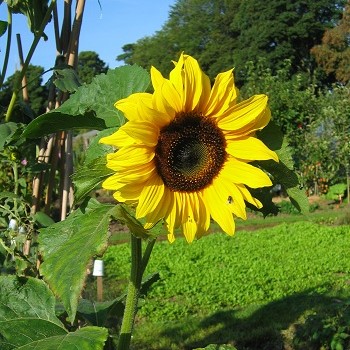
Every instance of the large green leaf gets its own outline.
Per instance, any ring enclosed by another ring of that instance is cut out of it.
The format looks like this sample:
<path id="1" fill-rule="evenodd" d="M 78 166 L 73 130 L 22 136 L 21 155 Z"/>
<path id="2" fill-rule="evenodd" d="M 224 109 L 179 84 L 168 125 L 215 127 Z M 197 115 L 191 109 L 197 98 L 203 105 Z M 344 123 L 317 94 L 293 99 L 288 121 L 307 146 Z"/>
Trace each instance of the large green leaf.
<path id="1" fill-rule="evenodd" d="M 39 269 L 55 294 L 60 297 L 67 311 L 70 321 L 74 320 L 77 308 L 77 302 L 82 289 L 88 266 L 93 256 L 101 253 L 107 246 L 109 222 L 113 205 L 101 205 L 96 202 L 90 201 L 87 207 L 83 206 L 65 220 L 40 230 L 39 241 L 40 248 L 44 261 Z"/>
<path id="2" fill-rule="evenodd" d="M 34 341 L 54 336 L 62 335 L 66 335 L 67 331 L 59 320 L 55 315 L 55 298 L 44 282 L 33 278 L 21 278 L 14 276 L 0 276 L 0 335 L 0 349 L 10 349 L 19 347 Z"/>
<path id="3" fill-rule="evenodd" d="M 46 13 L 48 9 L 48 0 L 7 0 L 7 4 L 13 13 L 21 13 L 27 17 L 27 22 L 30 29 L 34 34 L 38 33 L 44 19 Z M 46 41 L 48 37 L 43 32 L 42 35 Z"/>
<path id="4" fill-rule="evenodd" d="M 54 77 L 53 82 L 58 89 L 65 92 L 70 92 L 70 93 L 74 92 L 82 85 L 77 74 L 77 73 L 72 67 L 68 66 L 67 68 L 59 69 L 55 69 L 54 72 Z"/>
<path id="5" fill-rule="evenodd" d="M 117 129 L 113 128 L 110 128 L 100 132 L 91 142 L 85 154 L 85 159 L 84 164 L 73 174 L 73 180 L 75 187 L 75 201 L 79 202 L 82 200 L 105 179 L 115 172 L 106 167 L 107 159 L 106 154 L 114 151 L 113 147 L 98 143 L 101 137 L 109 135 Z"/>
<path id="6" fill-rule="evenodd" d="M 106 328 L 92 327 L 85 327 L 79 329 L 74 332 L 68 333 L 64 335 L 58 336 L 53 336 L 49 338 L 36 341 L 34 341 L 22 347 L 18 348 L 18 350 L 46 350 L 50 349 L 61 350 L 104 350 L 104 344 L 108 336 L 108 331 Z"/>
<path id="7" fill-rule="evenodd" d="M 77 311 L 79 315 L 83 317 L 91 324 L 97 326 L 104 326 L 108 320 L 108 316 L 113 315 L 114 318 L 119 316 L 121 318 L 123 315 L 124 309 L 124 305 L 123 300 L 126 295 L 122 295 L 122 296 L 116 299 L 111 301 L 101 302 L 96 302 L 84 299 L 81 299 L 79 302 Z"/>
<path id="8" fill-rule="evenodd" d="M 79 202 L 82 200 L 105 179 L 114 173 L 114 172 L 106 167 L 106 156 L 103 156 L 90 163 L 85 164 L 79 168 L 73 176 L 73 180 L 75 187 L 75 202 Z"/>
<path id="9" fill-rule="evenodd" d="M 309 210 L 309 203 L 305 192 L 294 169 L 294 165 L 291 150 L 285 137 L 278 127 L 271 121 L 263 130 L 258 133 L 258 136 L 268 147 L 276 152 L 279 158 L 279 162 L 278 163 L 271 160 L 257 162 L 261 167 L 272 175 L 274 184 L 280 184 L 286 191 L 291 200 L 292 204 L 302 213 L 306 214 Z"/>
<path id="10" fill-rule="evenodd" d="M 100 255 L 106 247 L 109 234 L 108 231 L 109 222 L 111 218 L 118 220 L 127 225 L 131 232 L 138 237 L 145 239 L 153 238 L 156 232 L 148 231 L 143 228 L 142 224 L 138 221 L 121 205 L 102 204 L 93 199 L 82 204 L 79 210 L 73 213 L 65 220 L 40 230 L 39 241 L 39 248 L 42 254 L 44 262 L 41 264 L 40 271 L 51 288 L 54 292 L 62 301 L 71 321 L 74 320 L 77 309 L 78 301 L 87 272 L 87 268 L 92 258 L 97 255 Z"/>
<path id="11" fill-rule="evenodd" d="M 30 138 L 34 138 L 58 131 L 62 130 L 86 128 L 100 130 L 112 127 L 118 127 L 124 123 L 124 115 L 114 107 L 114 103 L 118 100 L 126 97 L 135 92 L 142 92 L 146 90 L 149 84 L 149 75 L 143 68 L 136 66 L 123 66 L 107 72 L 107 74 L 103 74 L 96 76 L 90 84 L 81 86 L 70 98 L 57 109 L 44 114 L 40 116 L 31 122 L 24 131 L 23 136 Z"/>
<path id="12" fill-rule="evenodd" d="M 4 147 L 6 143 L 8 137 L 13 135 L 17 129 L 17 124 L 13 122 L 7 122 L 9 123 L 4 123 L 0 124 L 0 151 L 3 150 Z"/>
<path id="13" fill-rule="evenodd" d="M 96 159 L 102 156 L 106 156 L 107 153 L 109 153 L 113 152 L 115 148 L 112 146 L 104 144 L 99 143 L 99 140 L 103 137 L 108 136 L 117 131 L 117 128 L 109 128 L 99 132 L 94 138 L 90 141 L 89 146 L 85 153 L 85 161 L 86 163 L 90 163 L 94 161 Z"/>

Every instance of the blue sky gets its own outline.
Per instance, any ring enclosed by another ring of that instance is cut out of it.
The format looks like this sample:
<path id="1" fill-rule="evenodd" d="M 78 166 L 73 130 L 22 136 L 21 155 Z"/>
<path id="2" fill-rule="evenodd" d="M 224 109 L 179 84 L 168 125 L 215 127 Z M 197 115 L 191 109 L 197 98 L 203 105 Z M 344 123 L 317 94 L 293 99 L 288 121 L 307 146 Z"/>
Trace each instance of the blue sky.
<path id="1" fill-rule="evenodd" d="M 116 56 L 123 53 L 122 46 L 128 43 L 132 43 L 145 36 L 152 35 L 155 31 L 160 30 L 162 26 L 168 18 L 170 6 L 175 4 L 176 0 L 100 0 L 101 9 L 97 0 L 86 0 L 85 8 L 79 46 L 79 51 L 85 51 L 89 50 L 97 52 L 102 60 L 106 62 L 111 69 L 124 63 L 115 60 Z M 17 49 L 17 45 L 15 45 L 15 38 L 17 33 L 21 34 L 24 56 L 28 52 L 33 36 L 27 26 L 26 19 L 23 15 L 16 14 L 13 18 L 13 42 L 11 46 L 11 52 L 7 75 L 11 75 L 19 65 Z M 42 66 L 47 69 L 53 66 L 56 54 L 53 31 L 53 24 L 51 21 L 45 31 L 49 38 L 47 42 L 41 41 L 30 63 Z M 2 68 L 4 54 L 6 42 L 6 34 L 0 38 L 0 67 Z M 0 20 L 7 20 L 6 7 L 4 3 L 0 7 Z M 63 0 L 57 0 L 59 13 L 63 7 Z"/>

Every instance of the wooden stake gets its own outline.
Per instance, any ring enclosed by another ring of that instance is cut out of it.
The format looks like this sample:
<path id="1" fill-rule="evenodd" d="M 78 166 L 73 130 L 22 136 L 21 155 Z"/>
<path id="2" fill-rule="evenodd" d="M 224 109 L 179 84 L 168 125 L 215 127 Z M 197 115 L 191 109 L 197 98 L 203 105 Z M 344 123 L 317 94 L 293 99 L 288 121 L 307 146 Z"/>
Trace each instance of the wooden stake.
<path id="1" fill-rule="evenodd" d="M 101 276 L 97 276 L 97 301 L 102 302 L 103 300 L 103 277 Z"/>

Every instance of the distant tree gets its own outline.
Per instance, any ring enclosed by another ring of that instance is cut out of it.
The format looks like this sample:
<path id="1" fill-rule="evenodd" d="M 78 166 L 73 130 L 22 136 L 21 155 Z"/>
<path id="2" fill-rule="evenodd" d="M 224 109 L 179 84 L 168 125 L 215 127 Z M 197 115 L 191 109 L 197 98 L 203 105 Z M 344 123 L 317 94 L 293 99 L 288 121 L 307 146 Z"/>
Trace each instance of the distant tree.
<path id="1" fill-rule="evenodd" d="M 44 72 L 44 68 L 40 66 L 29 65 L 26 76 L 27 80 L 27 86 L 29 98 L 29 102 L 28 106 L 23 104 L 23 100 L 22 93 L 19 93 L 19 97 L 15 114 L 14 121 L 22 122 L 26 123 L 36 116 L 45 112 L 47 97 L 47 88 L 42 83 L 42 76 Z M 6 112 L 6 109 L 10 102 L 14 86 L 14 82 L 18 79 L 19 71 L 17 71 L 6 80 L 0 91 L 1 119 Z"/>
<path id="2" fill-rule="evenodd" d="M 91 83 L 93 77 L 97 75 L 103 73 L 107 73 L 108 67 L 104 61 L 100 59 L 99 55 L 93 51 L 80 51 L 78 58 L 78 70 L 77 68 L 79 78 L 82 82 L 87 84 Z"/>
<path id="3" fill-rule="evenodd" d="M 136 63 L 146 68 L 154 65 L 166 72 L 171 69 L 170 60 L 175 58 L 183 51 L 196 57 L 200 62 L 204 70 L 212 77 L 219 72 L 235 66 L 238 80 L 244 82 L 245 72 L 244 68 L 247 61 L 254 61 L 260 57 L 265 58 L 269 68 L 274 71 L 279 68 L 284 59 L 290 59 L 293 73 L 300 69 L 309 70 L 314 68 L 315 63 L 310 53 L 311 48 L 320 43 L 325 29 L 330 28 L 339 20 L 345 0 L 271 0 L 266 7 L 266 0 L 178 0 L 171 9 L 168 20 L 161 29 L 153 36 L 141 39 L 135 43 L 123 46 L 125 53 L 117 57 L 118 60 L 124 60 L 128 63 Z"/>
<path id="4" fill-rule="evenodd" d="M 331 29 L 326 30 L 322 39 L 322 44 L 313 47 L 311 51 L 320 67 L 329 75 L 331 81 L 338 81 L 347 84 L 350 80 L 350 4 L 349 0 L 348 1 L 344 9 L 343 16 L 338 25 Z"/>
<path id="5" fill-rule="evenodd" d="M 349 186 L 350 174 L 350 88 L 346 86 L 335 86 L 331 91 L 330 89 L 317 97 L 320 114 L 318 119 L 311 123 L 309 130 L 306 136 L 304 150 L 301 157 L 303 161 L 302 167 L 306 170 L 316 164 L 318 165 L 318 174 L 325 178 L 327 183 L 332 184 L 341 183 L 347 183 Z M 315 177 L 314 171 L 309 175 Z"/>

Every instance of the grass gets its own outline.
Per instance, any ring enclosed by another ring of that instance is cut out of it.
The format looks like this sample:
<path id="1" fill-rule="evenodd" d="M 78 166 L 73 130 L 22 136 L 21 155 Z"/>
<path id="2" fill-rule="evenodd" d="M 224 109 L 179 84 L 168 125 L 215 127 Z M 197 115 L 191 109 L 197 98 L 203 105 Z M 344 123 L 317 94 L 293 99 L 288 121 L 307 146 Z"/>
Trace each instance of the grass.
<path id="1" fill-rule="evenodd" d="M 323 210 L 306 217 L 294 215 L 272 217 L 264 220 L 258 217 L 249 220 L 250 229 L 262 222 L 274 226 L 260 230 L 244 231 L 244 226 L 239 227 L 237 233 L 233 238 L 220 234 L 213 234 L 189 245 L 181 238 L 171 245 L 166 242 L 157 243 L 147 272 L 159 271 L 161 279 L 152 286 L 138 314 L 132 349 L 190 349 L 199 348 L 211 343 L 235 345 L 238 350 L 271 349 L 333 349 L 344 344 L 350 333 L 347 301 L 350 297 L 350 261 L 348 257 L 350 249 L 350 229 L 347 225 L 338 227 L 320 225 L 316 222 L 334 223 L 347 213 L 343 210 Z M 128 243 L 110 247 L 104 257 L 109 282 L 117 280 L 115 292 L 119 293 L 125 284 L 129 266 L 129 250 Z M 275 226 L 283 220 L 284 224 Z"/>
<path id="2" fill-rule="evenodd" d="M 329 225 L 350 224 L 350 208 L 344 203 L 339 209 L 334 209 L 332 202 L 328 201 L 322 201 L 319 209 L 305 215 L 297 214 L 291 214 L 281 213 L 276 216 L 269 216 L 265 218 L 260 214 L 250 213 L 247 220 L 236 219 L 236 232 L 247 230 L 249 231 L 261 229 L 267 227 L 272 227 L 284 223 L 293 223 L 302 221 L 307 222 Z M 121 227 L 119 230 L 113 232 L 109 242 L 111 245 L 129 242 L 129 233 Z M 211 232 L 216 232 L 221 231 L 219 227 L 214 221 L 211 226 Z M 159 239 L 166 239 L 166 235 L 159 237 Z"/>

